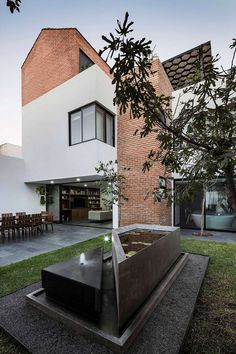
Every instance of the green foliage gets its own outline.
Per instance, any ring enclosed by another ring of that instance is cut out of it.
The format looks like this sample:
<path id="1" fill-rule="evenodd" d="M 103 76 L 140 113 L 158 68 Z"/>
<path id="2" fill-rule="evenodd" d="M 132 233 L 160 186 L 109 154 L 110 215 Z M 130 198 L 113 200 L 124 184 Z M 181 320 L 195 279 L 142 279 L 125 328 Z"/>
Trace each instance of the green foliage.
<path id="1" fill-rule="evenodd" d="M 107 53 L 107 59 L 113 59 L 114 63 L 110 71 L 114 74 L 115 95 L 114 104 L 119 105 L 121 114 L 130 111 L 130 116 L 135 119 L 143 118 L 144 123 L 140 129 L 134 132 L 142 137 L 153 132 L 160 144 L 150 152 L 143 166 L 144 171 L 150 169 L 155 161 L 160 161 L 166 168 L 166 172 L 177 172 L 190 181 L 185 189 L 186 195 L 191 195 L 196 187 L 216 178 L 221 175 L 225 175 L 228 189 L 228 194 L 233 208 L 236 212 L 236 191 L 233 179 L 236 162 L 236 69 L 235 65 L 236 43 L 235 39 L 230 47 L 233 52 L 231 66 L 228 71 L 217 67 L 219 57 L 212 58 L 209 62 L 202 67 L 200 61 L 196 63 L 195 73 L 191 78 L 192 84 L 184 90 L 178 101 L 178 110 L 171 112 L 171 97 L 157 96 L 151 81 L 153 76 L 152 67 L 152 56 L 151 42 L 143 38 L 137 41 L 133 36 L 133 22 L 129 22 L 129 16 L 127 12 L 123 24 L 118 21 L 118 28 L 108 37 L 102 36 L 106 44 L 100 54 Z"/>
<path id="2" fill-rule="evenodd" d="M 20 12 L 20 8 L 21 0 L 7 0 L 6 5 L 8 7 L 9 7 L 11 13 L 14 13 L 14 11 Z"/>
<path id="3" fill-rule="evenodd" d="M 121 206 L 123 203 L 128 201 L 128 197 L 124 194 L 126 186 L 126 180 L 125 176 L 117 171 L 118 166 L 117 165 L 117 161 L 109 161 L 108 163 L 104 163 L 100 161 L 98 166 L 95 169 L 97 173 L 101 175 L 102 179 L 98 182 L 101 192 L 103 196 L 102 200 L 108 209 L 111 209 L 114 204 Z M 131 168 L 124 168 L 124 171 L 129 171 Z"/>
<path id="4" fill-rule="evenodd" d="M 109 241 L 105 242 L 104 240 L 104 236 L 99 236 L 99 237 L 70 246 L 47 253 L 42 254 L 10 265 L 4 266 L 0 266 L 0 276 L 1 280 L 0 291 L 0 297 L 10 293 L 18 289 L 26 286 L 35 282 L 40 281 L 41 275 L 41 269 L 55 263 L 64 261 L 65 260 L 78 255 L 83 252 L 100 247 L 104 247 L 106 251 L 111 249 L 111 241 L 109 236 Z"/>
<path id="5" fill-rule="evenodd" d="M 46 203 L 46 190 L 45 186 L 38 186 L 36 189 L 36 191 L 39 195 L 40 199 L 40 203 L 41 205 L 45 205 Z"/>

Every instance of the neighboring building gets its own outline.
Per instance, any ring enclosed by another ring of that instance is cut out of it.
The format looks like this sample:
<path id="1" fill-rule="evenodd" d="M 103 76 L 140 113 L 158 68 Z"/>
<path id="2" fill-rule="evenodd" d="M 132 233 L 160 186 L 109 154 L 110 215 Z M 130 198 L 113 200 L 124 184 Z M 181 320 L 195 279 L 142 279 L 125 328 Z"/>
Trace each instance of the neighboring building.
<path id="1" fill-rule="evenodd" d="M 55 221 L 85 224 L 89 222 L 89 210 L 97 210 L 98 219 L 105 221 L 105 225 L 110 226 L 111 213 L 101 213 L 100 208 L 105 209 L 100 190 L 96 182 L 99 177 L 94 170 L 99 161 L 105 162 L 118 159 L 118 168 L 131 167 L 126 176 L 127 180 L 126 194 L 129 200 L 121 207 L 121 224 L 142 223 L 171 224 L 171 208 L 167 207 L 165 198 L 159 203 L 154 203 L 152 196 L 146 198 L 147 194 L 159 186 L 160 181 L 165 173 L 162 164 L 157 164 L 148 172 L 142 173 L 142 165 L 148 153 L 157 143 L 154 134 L 141 139 L 133 134 L 141 124 L 141 120 L 131 120 L 128 114 L 119 116 L 113 103 L 114 91 L 109 67 L 76 28 L 54 29 L 47 28 L 42 30 L 22 65 L 22 154 L 18 147 L 0 146 L 0 161 L 3 172 L 0 176 L 1 199 L 0 204 L 0 213 L 5 212 L 25 211 L 29 213 L 38 212 L 46 208 L 53 212 Z M 197 58 L 199 46 L 188 53 L 184 53 L 163 63 L 158 59 L 153 61 L 154 76 L 152 80 L 157 94 L 171 95 L 173 91 L 183 87 L 187 84 L 191 67 Z M 209 42 L 200 47 L 204 49 L 203 64 L 211 54 Z M 118 213 L 115 207 L 113 213 L 113 227 L 118 225 Z M 47 205 L 40 205 L 41 194 L 47 194 Z"/>

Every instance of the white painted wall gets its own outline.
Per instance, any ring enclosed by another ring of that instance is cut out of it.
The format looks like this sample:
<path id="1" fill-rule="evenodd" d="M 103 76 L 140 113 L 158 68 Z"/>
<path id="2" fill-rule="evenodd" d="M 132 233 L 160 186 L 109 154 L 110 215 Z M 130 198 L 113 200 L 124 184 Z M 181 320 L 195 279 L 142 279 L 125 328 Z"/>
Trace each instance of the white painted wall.
<path id="1" fill-rule="evenodd" d="M 13 157 L 22 158 L 22 147 L 20 146 L 9 143 L 5 143 L 5 144 L 0 145 L 0 154 L 2 155 L 9 156 Z"/>
<path id="2" fill-rule="evenodd" d="M 96 174 L 94 168 L 100 160 L 105 161 L 116 160 L 116 148 L 97 140 L 86 142 L 72 146 L 69 146 L 68 112 L 95 101 L 97 101 L 116 114 L 116 110 L 113 104 L 113 87 L 109 78 L 98 66 L 94 65 L 81 73 L 23 107 L 22 114 L 23 152 L 26 168 L 26 181 L 55 180 L 61 178 L 66 178 L 80 176 L 87 176 Z"/>
<path id="3" fill-rule="evenodd" d="M 36 213 L 46 209 L 45 207 L 40 205 L 39 198 L 35 190 L 37 186 L 33 185 L 28 185 L 24 183 L 25 177 L 24 161 L 23 159 L 0 155 L 0 214 L 3 213 L 12 212 L 12 213 L 24 211 L 28 213 Z"/>

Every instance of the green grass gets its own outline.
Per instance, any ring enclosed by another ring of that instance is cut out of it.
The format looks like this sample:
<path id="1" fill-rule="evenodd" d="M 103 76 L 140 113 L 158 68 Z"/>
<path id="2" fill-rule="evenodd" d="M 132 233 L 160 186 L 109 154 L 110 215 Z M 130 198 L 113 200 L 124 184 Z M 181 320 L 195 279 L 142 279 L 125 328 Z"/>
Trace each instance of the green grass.
<path id="1" fill-rule="evenodd" d="M 236 245 L 195 240 L 182 239 L 181 244 L 184 251 L 202 254 L 210 256 L 209 266 L 191 323 L 189 334 L 183 352 L 185 354 L 231 354 L 236 353 Z M 7 266 L 0 267 L 0 297 L 40 280 L 41 269 L 51 264 L 62 261 L 88 250 L 104 245 L 103 237 L 99 237 L 94 239 L 68 247 L 48 253 L 44 254 Z M 12 338 L 8 336 L 2 331 L 0 331 L 0 354 L 20 354 L 27 353 Z M 106 249 L 112 247 L 110 243 L 105 244 Z"/>
<path id="2" fill-rule="evenodd" d="M 41 269 L 52 264 L 68 259 L 81 253 L 99 247 L 104 247 L 105 251 L 111 249 L 111 242 L 104 242 L 104 236 L 99 236 L 99 237 L 61 249 L 30 258 L 7 266 L 0 266 L 0 297 L 1 297 L 33 283 L 40 281 L 41 277 Z M 2 330 L 0 330 L 0 354 L 24 354 L 28 352 Z"/>
<path id="3" fill-rule="evenodd" d="M 81 253 L 95 248 L 105 246 L 106 249 L 108 249 L 112 246 L 110 242 L 104 242 L 104 236 L 100 236 L 90 240 L 57 250 L 30 258 L 10 265 L 0 267 L 0 277 L 1 281 L 0 290 L 0 297 L 15 291 L 26 286 L 35 282 L 40 281 L 41 275 L 41 269 L 52 264 L 68 259 Z"/>
<path id="4" fill-rule="evenodd" d="M 220 243 L 195 240 L 182 239 L 181 243 L 184 251 L 192 252 L 210 256 L 209 266 L 207 272 L 200 294 L 191 324 L 189 333 L 183 353 L 200 354 L 231 354 L 236 353 L 236 245 L 232 244 Z"/>

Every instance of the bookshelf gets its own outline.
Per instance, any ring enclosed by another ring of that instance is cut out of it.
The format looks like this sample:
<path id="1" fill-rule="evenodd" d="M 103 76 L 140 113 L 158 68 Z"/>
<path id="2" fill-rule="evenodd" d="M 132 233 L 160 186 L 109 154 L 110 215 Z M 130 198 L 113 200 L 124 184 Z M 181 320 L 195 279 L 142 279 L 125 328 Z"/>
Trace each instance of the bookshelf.
<path id="1" fill-rule="evenodd" d="M 62 221 L 69 221 L 73 219 L 77 220 L 84 219 L 88 218 L 88 210 L 100 210 L 100 191 L 99 189 L 84 187 L 62 186 L 61 193 L 61 203 Z"/>

